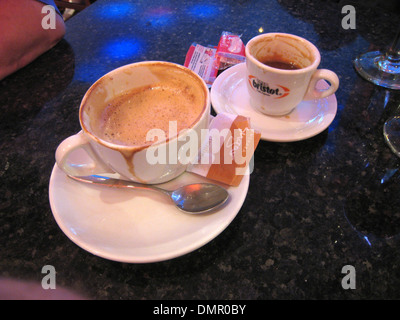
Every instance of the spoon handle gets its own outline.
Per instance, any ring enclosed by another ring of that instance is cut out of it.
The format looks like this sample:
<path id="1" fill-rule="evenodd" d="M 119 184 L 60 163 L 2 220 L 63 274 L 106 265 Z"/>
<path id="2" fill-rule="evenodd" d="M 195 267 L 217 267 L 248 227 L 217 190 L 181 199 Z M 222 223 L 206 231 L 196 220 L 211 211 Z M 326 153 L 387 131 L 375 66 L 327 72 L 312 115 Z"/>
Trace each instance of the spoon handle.
<path id="1" fill-rule="evenodd" d="M 165 191 L 159 188 L 154 187 L 143 184 L 138 183 L 131 181 L 124 180 L 107 177 L 98 175 L 80 176 L 75 176 L 67 175 L 71 178 L 78 181 L 93 184 L 106 186 L 110 187 L 129 188 L 136 188 L 148 190 L 154 190 Z"/>

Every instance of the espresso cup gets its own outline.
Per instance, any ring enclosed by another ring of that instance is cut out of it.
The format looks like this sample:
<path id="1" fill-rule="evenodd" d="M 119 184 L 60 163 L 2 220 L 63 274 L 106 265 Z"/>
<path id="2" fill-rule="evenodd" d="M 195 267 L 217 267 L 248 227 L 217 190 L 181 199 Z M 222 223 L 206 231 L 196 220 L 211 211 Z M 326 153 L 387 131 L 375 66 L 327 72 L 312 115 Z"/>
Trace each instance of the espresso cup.
<path id="1" fill-rule="evenodd" d="M 322 69 L 317 69 L 321 59 L 319 50 L 312 43 L 305 39 L 294 35 L 282 33 L 267 33 L 252 38 L 247 44 L 245 49 L 246 57 L 247 78 L 246 81 L 252 107 L 264 114 L 275 116 L 285 115 L 293 111 L 298 104 L 304 100 L 322 99 L 334 93 L 338 88 L 339 84 L 339 80 L 336 74 L 330 70 Z M 316 88 L 316 84 L 321 79 L 329 81 L 330 85 L 326 90 L 320 90 Z"/>
<path id="2" fill-rule="evenodd" d="M 166 182 L 182 174 L 190 162 L 196 157 L 201 145 L 201 131 L 208 128 L 210 111 L 210 99 L 207 84 L 196 74 L 187 68 L 177 64 L 159 61 L 148 61 L 135 63 L 118 68 L 103 76 L 92 85 L 84 96 L 79 109 L 80 132 L 64 140 L 56 149 L 56 163 L 68 175 L 78 176 L 95 174 L 118 173 L 124 178 L 142 183 L 153 184 Z M 73 152 L 79 149 L 84 149 L 91 159 L 88 163 L 73 163 Z"/>

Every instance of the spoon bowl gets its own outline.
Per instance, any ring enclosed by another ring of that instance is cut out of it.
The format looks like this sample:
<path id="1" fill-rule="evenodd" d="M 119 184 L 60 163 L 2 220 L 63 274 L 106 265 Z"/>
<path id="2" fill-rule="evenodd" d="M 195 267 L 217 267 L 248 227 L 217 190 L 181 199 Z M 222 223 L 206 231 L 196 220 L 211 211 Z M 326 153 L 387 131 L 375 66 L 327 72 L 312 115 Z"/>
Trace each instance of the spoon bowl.
<path id="1" fill-rule="evenodd" d="M 218 185 L 209 183 L 196 183 L 182 186 L 174 190 L 168 190 L 152 185 L 142 184 L 131 181 L 117 179 L 98 175 L 82 176 L 69 176 L 70 178 L 82 182 L 110 187 L 152 190 L 161 192 L 167 195 L 179 209 L 185 212 L 193 214 L 198 214 L 208 212 L 220 206 L 226 202 L 229 197 L 228 191 L 224 188 Z"/>

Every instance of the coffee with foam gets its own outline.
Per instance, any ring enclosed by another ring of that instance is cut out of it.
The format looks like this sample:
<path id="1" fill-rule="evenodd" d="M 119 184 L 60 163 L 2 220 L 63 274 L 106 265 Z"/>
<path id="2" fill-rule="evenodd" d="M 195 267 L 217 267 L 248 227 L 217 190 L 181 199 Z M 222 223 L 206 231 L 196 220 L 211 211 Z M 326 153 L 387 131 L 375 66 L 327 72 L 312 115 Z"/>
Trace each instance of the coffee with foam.
<path id="1" fill-rule="evenodd" d="M 57 164 L 67 175 L 80 176 L 96 174 L 118 174 L 125 179 L 151 184 L 163 183 L 172 180 L 185 172 L 190 160 L 196 156 L 201 144 L 201 133 L 208 128 L 211 103 L 208 87 L 202 78 L 186 67 L 174 63 L 159 61 L 144 61 L 123 66 L 109 72 L 96 81 L 88 90 L 82 100 L 79 111 L 79 118 L 81 129 L 78 133 L 67 138 L 58 146 L 56 153 Z M 75 163 L 72 154 L 79 149 L 84 150 L 91 160 L 82 163 Z M 173 125 L 173 130 L 169 130 L 170 121 Z"/>
<path id="2" fill-rule="evenodd" d="M 94 108 L 86 108 L 90 114 L 91 122 L 91 130 L 95 135 L 104 140 L 118 145 L 133 146 L 141 146 L 153 143 L 146 138 L 149 129 L 161 129 L 166 135 L 167 140 L 174 137 L 169 135 L 169 121 L 176 121 L 178 135 L 181 130 L 190 128 L 196 123 L 205 110 L 206 93 L 202 89 L 202 83 L 184 69 L 158 64 L 145 66 L 152 82 L 147 85 L 145 79 L 143 85 L 117 94 Z"/>

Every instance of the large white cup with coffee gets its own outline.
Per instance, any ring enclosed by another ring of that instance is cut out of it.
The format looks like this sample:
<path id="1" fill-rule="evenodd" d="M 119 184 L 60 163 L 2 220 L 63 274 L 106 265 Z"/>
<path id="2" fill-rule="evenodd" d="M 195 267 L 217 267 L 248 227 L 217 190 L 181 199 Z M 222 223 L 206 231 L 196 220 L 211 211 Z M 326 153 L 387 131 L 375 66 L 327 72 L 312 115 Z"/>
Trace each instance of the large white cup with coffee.
<path id="1" fill-rule="evenodd" d="M 187 68 L 173 63 L 158 61 L 137 62 L 118 68 L 103 76 L 90 87 L 82 100 L 79 111 L 79 118 L 82 131 L 64 140 L 58 147 L 56 153 L 56 163 L 66 174 L 76 176 L 105 173 L 118 173 L 124 178 L 143 183 L 153 184 L 166 182 L 176 177 L 185 171 L 188 164 L 196 157 L 201 145 L 201 131 L 208 128 L 210 111 L 210 99 L 207 85 L 199 76 Z M 72 153 L 78 149 L 84 149 L 93 161 L 86 163 L 71 163 Z"/>
<path id="2" fill-rule="evenodd" d="M 276 116 L 284 115 L 290 113 L 301 101 L 306 100 L 321 99 L 334 93 L 338 88 L 339 84 L 339 80 L 336 74 L 330 70 L 322 69 L 317 69 L 321 59 L 319 50 L 310 42 L 305 39 L 294 35 L 282 33 L 266 33 L 253 38 L 247 43 L 245 51 L 246 55 L 247 78 L 246 81 L 250 98 L 250 103 L 252 107 L 264 114 Z M 316 83 L 322 79 L 327 80 L 330 84 L 329 88 L 322 90 L 316 89 Z"/>

